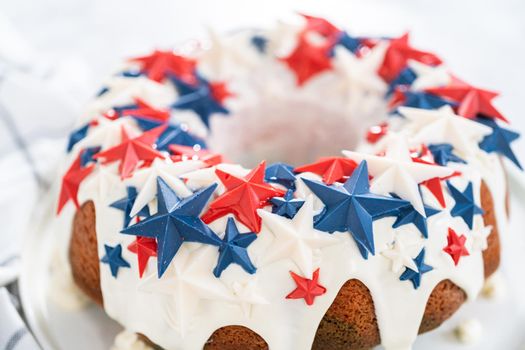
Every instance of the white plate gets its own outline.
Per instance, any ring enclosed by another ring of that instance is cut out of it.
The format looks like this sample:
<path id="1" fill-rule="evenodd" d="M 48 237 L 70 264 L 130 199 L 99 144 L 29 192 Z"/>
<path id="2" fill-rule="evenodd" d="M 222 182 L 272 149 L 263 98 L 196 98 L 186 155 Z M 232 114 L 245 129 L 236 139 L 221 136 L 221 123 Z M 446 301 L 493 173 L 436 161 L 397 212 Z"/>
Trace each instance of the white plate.
<path id="1" fill-rule="evenodd" d="M 525 336 L 523 329 L 525 322 L 525 282 L 523 271 L 525 264 L 525 214 L 525 180 L 521 173 L 510 170 L 510 188 L 513 195 L 512 208 L 513 214 L 509 232 L 501 232 L 503 252 L 501 273 L 506 281 L 508 292 L 506 297 L 498 301 L 492 301 L 480 299 L 466 305 L 441 327 L 437 330 L 420 336 L 416 342 L 415 349 L 435 350 L 439 349 L 462 350 L 525 349 Z M 63 310 L 49 299 L 46 292 L 50 281 L 49 267 L 53 241 L 51 232 L 41 229 L 46 217 L 53 214 L 50 209 L 53 205 L 43 206 L 44 209 L 34 215 L 35 220 L 32 232 L 28 232 L 28 239 L 22 256 L 23 261 L 20 282 L 20 290 L 23 307 L 29 324 L 38 340 L 44 349 L 65 349 L 88 350 L 109 349 L 116 334 L 122 329 L 117 323 L 109 319 L 99 307 L 92 305 L 85 309 L 75 312 Z M 483 338 L 476 344 L 467 346 L 459 343 L 452 334 L 452 329 L 466 318 L 476 318 L 483 324 Z"/>

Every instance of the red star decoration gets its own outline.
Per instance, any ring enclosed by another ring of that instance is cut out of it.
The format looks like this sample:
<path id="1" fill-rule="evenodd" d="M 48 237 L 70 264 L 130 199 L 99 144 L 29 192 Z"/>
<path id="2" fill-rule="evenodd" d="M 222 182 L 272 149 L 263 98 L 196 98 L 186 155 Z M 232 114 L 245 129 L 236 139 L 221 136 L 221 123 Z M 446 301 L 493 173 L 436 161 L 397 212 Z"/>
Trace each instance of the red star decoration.
<path id="1" fill-rule="evenodd" d="M 320 296 L 326 293 L 326 288 L 318 283 L 319 275 L 319 267 L 313 274 L 312 279 L 302 277 L 291 271 L 290 273 L 297 287 L 290 293 L 285 297 L 288 299 L 305 299 L 306 305 L 311 305 L 314 303 L 315 297 Z"/>
<path id="2" fill-rule="evenodd" d="M 453 177 L 461 175 L 461 172 L 457 171 L 448 176 L 440 178 L 438 177 L 429 179 L 420 183 L 421 186 L 425 186 L 434 196 L 438 201 L 442 208 L 446 208 L 446 204 L 443 191 L 442 181 L 449 179 Z M 434 165 L 439 165 L 434 162 L 433 155 L 425 144 L 422 144 L 420 150 L 412 150 L 411 155 L 412 161 L 425 164 Z"/>
<path id="3" fill-rule="evenodd" d="M 464 235 L 458 236 L 453 229 L 449 228 L 448 231 L 448 238 L 447 236 L 448 245 L 442 250 L 451 256 L 456 266 L 458 265 L 459 261 L 462 256 L 468 256 L 469 254 L 465 246 L 466 238 Z"/>
<path id="4" fill-rule="evenodd" d="M 412 48 L 409 44 L 409 34 L 407 33 L 398 38 L 391 40 L 383 61 L 378 73 L 385 81 L 389 82 L 395 79 L 399 74 L 407 65 L 408 60 L 410 59 L 418 61 L 428 65 L 437 65 L 442 63 L 441 59 L 431 53 Z"/>
<path id="5" fill-rule="evenodd" d="M 165 51 L 155 50 L 152 54 L 130 59 L 130 61 L 139 63 L 141 67 L 141 72 L 147 75 L 149 79 L 159 82 L 163 81 L 167 76 L 171 74 L 188 83 L 192 84 L 196 82 L 196 79 L 194 74 L 196 66 L 196 61 L 192 59 L 176 54 L 171 51 Z"/>
<path id="6" fill-rule="evenodd" d="M 206 223 L 210 223 L 216 219 L 228 214 L 233 214 L 237 220 L 246 226 L 250 231 L 258 233 L 261 228 L 261 218 L 257 213 L 257 209 L 264 207 L 272 197 L 284 197 L 285 191 L 275 188 L 264 182 L 265 167 L 266 163 L 264 161 L 243 178 L 240 178 L 217 169 L 216 173 L 220 180 L 226 188 L 226 192 L 221 195 L 211 203 L 207 212 L 202 216 L 202 220 Z"/>
<path id="7" fill-rule="evenodd" d="M 213 82 L 209 84 L 212 96 L 215 101 L 222 105 L 226 99 L 234 96 L 234 95 L 228 88 L 225 82 Z"/>
<path id="8" fill-rule="evenodd" d="M 280 59 L 295 73 L 298 87 L 303 85 L 303 84 L 314 76 L 326 70 L 332 69 L 332 65 L 329 53 L 333 45 L 334 44 L 330 41 L 320 46 L 309 43 L 306 37 L 304 33 L 299 36 L 298 43 L 294 51 L 287 57 Z"/>
<path id="9" fill-rule="evenodd" d="M 153 120 L 161 122 L 166 122 L 170 118 L 170 114 L 169 110 L 163 109 L 158 109 L 147 103 L 143 100 L 139 98 L 134 98 L 137 108 L 124 109 L 120 113 L 121 116 L 131 115 L 132 116 L 144 118 Z"/>
<path id="10" fill-rule="evenodd" d="M 499 119 L 508 123 L 508 121 L 492 104 L 492 100 L 499 95 L 497 92 L 487 90 L 474 87 L 456 78 L 453 78 L 450 84 L 444 87 L 432 88 L 425 90 L 428 92 L 446 98 L 448 98 L 460 104 L 456 108 L 456 110 L 459 115 L 472 119 L 477 117 L 479 113 L 484 116 Z"/>
<path id="11" fill-rule="evenodd" d="M 140 161 L 149 162 L 153 161 L 156 157 L 165 158 L 160 152 L 155 150 L 152 146 L 166 128 L 166 125 L 161 125 L 144 133 L 136 138 L 130 139 L 123 126 L 121 129 L 121 139 L 122 143 L 109 149 L 99 153 L 94 156 L 95 159 L 103 158 L 104 163 L 110 163 L 119 160 L 119 172 L 122 179 L 130 177 L 139 164 Z"/>
<path id="12" fill-rule="evenodd" d="M 157 257 L 157 244 L 155 239 L 153 238 L 137 236 L 134 242 L 133 242 L 126 248 L 130 251 L 137 254 L 138 263 L 140 279 L 142 277 L 150 257 Z"/>
<path id="13" fill-rule="evenodd" d="M 174 155 L 170 158 L 175 162 L 187 160 L 202 160 L 206 165 L 210 167 L 224 162 L 222 154 L 216 154 L 209 151 L 198 148 L 194 148 L 189 146 L 177 145 L 173 144 L 168 147 L 173 154 Z"/>
<path id="14" fill-rule="evenodd" d="M 62 182 L 57 210 L 57 216 L 61 212 L 66 203 L 71 199 L 78 210 L 80 206 L 77 197 L 80 185 L 85 178 L 92 172 L 95 166 L 96 165 L 92 164 L 86 167 L 81 167 L 81 157 L 82 153 L 81 151 L 63 177 Z"/>
<path id="15" fill-rule="evenodd" d="M 341 157 L 323 157 L 317 162 L 295 168 L 294 171 L 298 173 L 303 172 L 311 172 L 321 176 L 324 183 L 330 185 L 336 182 L 341 182 L 351 175 L 357 166 L 356 162 L 350 159 Z"/>
<path id="16" fill-rule="evenodd" d="M 341 32 L 341 30 L 325 19 L 304 14 L 300 15 L 305 18 L 306 24 L 305 31 L 313 31 L 321 35 L 326 38 L 335 38 L 339 36 Z"/>
<path id="17" fill-rule="evenodd" d="M 380 124 L 370 127 L 367 132 L 366 138 L 368 142 L 373 144 L 379 141 L 382 137 L 386 135 L 388 131 L 388 123 L 384 122 Z"/>

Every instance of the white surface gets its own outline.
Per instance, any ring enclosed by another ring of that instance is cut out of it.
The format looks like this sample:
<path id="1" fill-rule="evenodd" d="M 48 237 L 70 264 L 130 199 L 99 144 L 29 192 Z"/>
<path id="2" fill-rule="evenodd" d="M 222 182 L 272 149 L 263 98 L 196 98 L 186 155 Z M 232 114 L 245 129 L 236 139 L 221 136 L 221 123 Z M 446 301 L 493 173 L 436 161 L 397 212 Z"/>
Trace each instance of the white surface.
<path id="1" fill-rule="evenodd" d="M 257 1 L 235 0 L 63 0 L 0 0 L 0 8 L 32 46 L 54 62 L 73 56 L 82 59 L 92 68 L 93 93 L 100 82 L 122 58 L 147 51 L 154 47 L 168 47 L 176 43 L 204 34 L 205 26 L 211 26 L 221 31 L 242 27 L 270 24 L 277 18 L 284 18 L 297 10 L 325 16 L 355 34 L 371 34 L 396 35 L 410 29 L 417 46 L 433 50 L 443 57 L 452 70 L 471 83 L 499 91 L 503 94 L 496 103 L 520 131 L 525 131 L 525 119 L 521 108 L 525 95 L 522 83 L 525 77 L 525 2 L 521 0 L 324 0 L 273 0 Z M 517 153 L 525 159 L 525 141 L 521 140 L 515 146 Z"/>
<path id="2" fill-rule="evenodd" d="M 525 344 L 522 326 L 525 321 L 525 309 L 522 298 L 525 293 L 525 284 L 522 278 L 522 268 L 525 263 L 525 257 L 522 253 L 525 246 L 525 238 L 522 232 L 525 221 L 524 216 L 514 215 L 509 232 L 502 232 L 502 239 L 505 253 L 503 257 L 501 272 L 507 282 L 509 291 L 507 296 L 499 300 L 480 299 L 465 306 L 440 328 L 436 331 L 420 336 L 416 342 L 415 349 L 435 350 L 444 348 L 452 350 L 467 350 L 474 349 L 483 350 L 504 349 L 509 350 L 518 349 Z M 75 349 L 79 350 L 108 349 L 121 328 L 104 314 L 103 310 L 93 305 L 80 311 L 65 311 L 50 301 L 46 294 L 50 279 L 49 267 L 54 232 L 37 230 L 44 218 L 51 216 L 49 203 L 44 203 L 40 212 L 35 214 L 35 224 L 32 231 L 28 233 L 28 242 L 23 253 L 23 261 L 21 277 L 21 297 L 28 320 L 37 338 L 45 349 Z M 458 343 L 453 334 L 454 328 L 464 320 L 472 318 L 479 319 L 484 329 L 481 341 L 477 344 L 469 346 Z M 511 192 L 518 194 L 512 202 L 512 210 L 516 213 L 524 212 L 525 208 L 522 200 L 515 200 L 525 196 L 525 181 L 522 176 L 519 180 L 511 171 Z"/>

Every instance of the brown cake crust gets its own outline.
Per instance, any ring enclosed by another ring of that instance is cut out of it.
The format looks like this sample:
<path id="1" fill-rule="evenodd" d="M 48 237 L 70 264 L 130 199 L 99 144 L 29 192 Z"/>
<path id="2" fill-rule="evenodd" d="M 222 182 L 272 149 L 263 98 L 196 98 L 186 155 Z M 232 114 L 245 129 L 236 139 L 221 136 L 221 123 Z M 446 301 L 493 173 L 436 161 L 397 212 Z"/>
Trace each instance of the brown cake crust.
<path id="1" fill-rule="evenodd" d="M 367 287 L 360 281 L 353 279 L 346 282 L 321 321 L 317 330 L 312 349 L 319 350 L 355 350 L 368 349 L 380 344 L 380 336 L 376 318 L 373 300 Z M 100 288 L 99 262 L 95 224 L 96 216 L 93 202 L 89 201 L 82 205 L 75 216 L 70 246 L 70 261 L 75 282 L 85 293 L 99 305 L 103 304 L 102 294 Z M 433 330 L 451 316 L 466 301 L 466 293 L 449 280 L 444 280 L 435 287 L 428 300 L 419 331 L 421 333 Z M 233 325 L 220 328 L 213 333 L 203 348 L 207 350 L 259 350 L 268 349 L 266 342 L 258 334 L 243 326 Z M 484 181 L 481 186 L 481 203 L 484 213 L 485 224 L 494 226 L 488 238 L 488 247 L 483 253 L 485 277 L 490 275 L 499 267 L 500 255 L 499 233 L 497 228 L 492 197 Z"/>

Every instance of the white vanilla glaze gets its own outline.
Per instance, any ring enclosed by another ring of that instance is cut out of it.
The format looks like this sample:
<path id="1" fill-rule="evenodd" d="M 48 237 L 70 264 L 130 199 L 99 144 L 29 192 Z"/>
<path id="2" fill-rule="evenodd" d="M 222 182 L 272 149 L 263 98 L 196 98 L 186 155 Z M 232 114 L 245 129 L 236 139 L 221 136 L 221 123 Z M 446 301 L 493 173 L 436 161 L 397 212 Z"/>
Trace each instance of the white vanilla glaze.
<path id="1" fill-rule="evenodd" d="M 162 278 L 157 278 L 156 259 L 150 259 L 143 278 L 139 278 L 136 255 L 126 249 L 135 236 L 121 234 L 123 213 L 108 204 L 126 196 L 126 185 L 134 185 L 144 198 L 150 199 L 150 211 L 156 212 L 155 187 L 146 185 L 148 172 L 156 171 L 183 197 L 204 186 L 218 182 L 217 196 L 225 191 L 213 170 L 217 168 L 238 176 L 244 176 L 249 170 L 238 165 L 222 164 L 208 169 L 199 161 L 188 164 L 157 160 L 158 165 L 136 171 L 131 178 L 121 181 L 117 170 L 118 164 L 98 166 L 79 188 L 79 204 L 92 199 L 95 205 L 99 256 L 104 256 L 104 245 L 122 245 L 122 256 L 132 267 L 119 269 L 117 279 L 112 276 L 107 265 L 99 265 L 105 312 L 131 332 L 139 332 L 166 349 L 201 349 L 214 330 L 229 325 L 244 325 L 262 336 L 272 350 L 310 349 L 319 323 L 343 284 L 350 279 L 358 279 L 367 286 L 373 298 L 382 344 L 388 350 L 410 349 L 415 340 L 429 295 L 439 282 L 448 278 L 465 291 L 469 300 L 475 299 L 483 286 L 482 244 L 474 243 L 474 234 L 484 228 L 482 215 L 475 216 L 472 231 L 460 217 L 451 217 L 450 212 L 455 200 L 444 190 L 448 208 L 428 219 L 429 238 L 425 240 L 413 224 L 393 229 L 394 216 L 376 220 L 373 225 L 376 254 L 364 260 L 349 232 L 326 233 L 315 230 L 310 223 L 323 205 L 302 182 L 301 177 L 321 180 L 316 174 L 304 173 L 298 176 L 296 196 L 308 199 L 289 229 L 301 227 L 301 236 L 294 236 L 304 249 L 299 252 L 275 230 L 286 219 L 271 214 L 269 205 L 261 215 L 263 225 L 258 237 L 248 248 L 249 257 L 258 270 L 253 276 L 232 263 L 218 279 L 211 274 L 218 257 L 218 248 L 195 243 L 184 243 Z M 384 54 L 385 44 L 377 45 L 367 64 L 353 69 L 352 77 L 346 77 L 338 69 L 321 74 L 303 87 L 297 89 L 293 74 L 273 57 L 273 53 L 284 55 L 292 46 L 298 26 L 280 24 L 278 28 L 264 34 L 269 38 L 268 55 L 258 55 L 249 42 L 251 31 L 225 37 L 212 37 L 213 51 L 197 51 L 196 56 L 202 56 L 199 66 L 209 79 L 226 79 L 237 96 L 227 104 L 233 115 L 212 117 L 212 136 L 208 135 L 200 120 L 190 112 L 174 111 L 173 118 L 183 122 L 229 157 L 256 164 L 257 160 L 243 159 L 245 147 L 252 147 L 249 157 L 272 154 L 277 159 L 290 150 L 292 159 L 305 158 L 300 147 L 293 147 L 285 133 L 291 129 L 315 130 L 322 122 L 334 129 L 341 124 L 348 129 L 336 132 L 332 147 L 346 141 L 340 148 L 352 148 L 356 142 L 347 139 L 362 134 L 366 126 L 386 116 L 383 98 L 386 86 L 378 86 L 375 72 Z M 143 78 L 112 77 L 106 85 L 111 89 L 90 105 L 82 124 L 94 118 L 99 122 L 68 156 L 63 166 L 64 171 L 82 148 L 98 145 L 108 148 L 119 143 L 122 125 L 132 135 L 141 133 L 134 120 L 126 117 L 113 122 L 99 116 L 109 108 L 133 102 L 133 97 L 139 97 L 156 106 L 165 107 L 176 100 L 176 92 L 169 82 L 160 84 Z M 486 182 L 492 194 L 500 232 L 505 232 L 505 174 L 498 157 L 479 150 L 476 145 L 485 130 L 469 135 L 472 148 L 455 152 L 469 164 L 449 163 L 448 167 L 461 171 L 462 175 L 451 179 L 451 183 L 461 191 L 472 181 L 476 203 L 480 203 L 480 179 Z M 399 281 L 403 269 L 392 272 L 392 262 L 385 253 L 397 238 L 407 246 L 418 247 L 410 254 L 413 259 L 423 246 L 426 250 L 425 263 L 433 267 L 432 271 L 423 275 L 420 288 L 414 289 L 410 281 Z M 304 275 L 314 268 L 320 267 L 320 282 L 328 291 L 308 307 L 303 300 L 289 300 L 284 297 L 296 287 L 288 271 Z M 401 134 L 409 146 L 417 146 L 422 142 L 453 142 L 451 134 L 434 135 L 428 140 L 406 119 L 393 117 L 389 119 L 393 132 Z M 443 248 L 447 245 L 448 227 L 466 236 L 470 255 L 462 257 L 457 267 Z M 68 237 L 75 209 L 69 204 L 57 220 L 56 227 L 60 237 Z M 418 87 L 444 84 L 443 74 L 426 67 L 436 79 L 421 80 Z M 210 223 L 210 227 L 219 235 L 223 236 L 227 216 Z M 384 151 L 385 141 L 372 145 L 362 144 L 362 151 L 372 153 Z M 272 256 L 275 247 L 285 243 L 290 247 L 288 255 Z M 424 203 L 438 209 L 437 200 L 423 188 Z M 333 66 L 343 65 L 342 53 L 337 50 Z M 295 143 L 306 144 L 308 136 L 297 136 Z M 287 115 L 301 118 L 303 111 L 307 121 L 283 118 Z M 265 142 L 272 133 L 285 136 Z M 240 232 L 248 232 L 247 228 L 237 221 Z"/>

